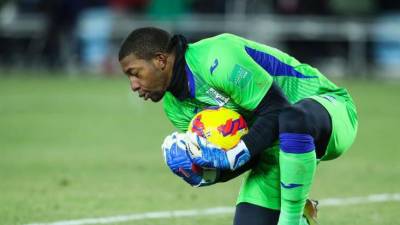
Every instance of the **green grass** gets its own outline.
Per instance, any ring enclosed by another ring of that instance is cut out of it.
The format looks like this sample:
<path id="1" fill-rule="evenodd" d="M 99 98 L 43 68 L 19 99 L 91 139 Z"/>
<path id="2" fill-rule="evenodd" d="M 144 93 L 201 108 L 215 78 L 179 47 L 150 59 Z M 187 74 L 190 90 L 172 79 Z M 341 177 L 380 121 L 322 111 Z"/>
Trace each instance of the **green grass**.
<path id="1" fill-rule="evenodd" d="M 70 79 L 62 77 L 54 78 L 39 77 L 35 78 L 20 77 L 16 78 L 0 78 L 0 224 L 17 224 L 99 217 L 155 211 L 201 208 L 220 206 L 233 206 L 240 184 L 240 178 L 230 182 L 206 188 L 194 189 L 185 184 L 169 172 L 162 159 L 160 148 L 163 138 L 174 130 L 162 111 L 161 104 L 146 103 L 131 94 L 126 80 L 114 79 Z M 398 140 L 400 85 L 362 81 L 340 82 L 350 90 L 358 107 L 360 124 L 358 137 L 352 149 L 342 157 L 334 161 L 321 163 L 318 170 L 312 196 L 319 199 L 334 197 L 362 196 L 377 193 L 399 193 L 400 147 Z M 392 202 L 350 206 L 321 208 L 321 224 L 364 224 L 400 224 L 397 213 L 400 209 L 400 202 Z M 232 215 L 125 222 L 119 224 L 183 224 L 187 225 L 204 224 L 231 224 Z"/>

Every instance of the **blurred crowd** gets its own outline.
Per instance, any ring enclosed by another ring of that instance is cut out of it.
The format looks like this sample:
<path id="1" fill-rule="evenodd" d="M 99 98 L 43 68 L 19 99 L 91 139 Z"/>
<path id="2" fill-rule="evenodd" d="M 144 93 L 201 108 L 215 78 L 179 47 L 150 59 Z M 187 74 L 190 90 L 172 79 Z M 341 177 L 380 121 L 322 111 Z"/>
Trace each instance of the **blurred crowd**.
<path id="1" fill-rule="evenodd" d="M 37 14 L 42 16 L 46 22 L 45 31 L 41 39 L 41 45 L 39 59 L 32 59 L 32 55 L 26 56 L 28 46 L 30 42 L 30 37 L 12 37 L 2 34 L 0 28 L 0 67 L 5 67 L 16 64 L 16 61 L 26 61 L 20 65 L 29 66 L 29 61 L 40 60 L 43 67 L 51 69 L 65 69 L 68 65 L 74 68 L 80 68 L 96 72 L 107 72 L 113 68 L 109 63 L 115 54 L 110 40 L 113 27 L 112 19 L 116 15 L 133 15 L 142 16 L 151 20 L 179 20 L 182 16 L 190 14 L 240 14 L 247 15 L 262 14 L 288 16 L 297 15 L 307 15 L 373 18 L 383 27 L 388 23 L 397 23 L 400 30 L 400 1 L 388 0 L 364 0 L 360 1 L 338 0 L 204 0 L 13 0 L 0 0 L 0 24 L 16 14 Z M 379 40 L 369 47 L 369 53 L 374 63 L 400 63 L 400 42 L 385 36 L 385 32 L 378 32 L 373 38 Z M 290 42 L 289 40 L 286 44 L 291 53 L 303 60 L 314 56 L 308 51 L 304 51 L 304 45 L 311 45 L 316 48 L 320 49 L 319 54 L 328 54 L 333 49 L 337 49 L 337 44 L 322 42 L 304 43 L 300 41 Z M 345 42 L 338 45 L 346 46 Z"/>

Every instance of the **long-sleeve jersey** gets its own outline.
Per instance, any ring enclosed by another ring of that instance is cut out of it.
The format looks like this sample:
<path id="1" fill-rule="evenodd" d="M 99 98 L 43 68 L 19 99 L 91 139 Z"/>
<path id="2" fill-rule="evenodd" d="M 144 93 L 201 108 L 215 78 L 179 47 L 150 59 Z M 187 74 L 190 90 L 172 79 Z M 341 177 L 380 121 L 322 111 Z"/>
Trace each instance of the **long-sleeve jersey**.
<path id="1" fill-rule="evenodd" d="M 274 48 L 230 34 L 221 34 L 189 45 L 185 53 L 185 71 L 189 88 L 190 97 L 180 100 L 168 91 L 164 97 L 164 109 L 168 117 L 175 126 L 182 131 L 186 131 L 191 120 L 197 112 L 208 106 L 221 106 L 232 109 L 240 113 L 249 121 L 254 120 L 254 112 L 274 82 L 280 88 L 290 103 L 294 103 L 310 96 L 333 92 L 339 95 L 348 96 L 347 91 L 335 85 L 316 69 L 306 64 L 302 64 L 294 58 Z"/>

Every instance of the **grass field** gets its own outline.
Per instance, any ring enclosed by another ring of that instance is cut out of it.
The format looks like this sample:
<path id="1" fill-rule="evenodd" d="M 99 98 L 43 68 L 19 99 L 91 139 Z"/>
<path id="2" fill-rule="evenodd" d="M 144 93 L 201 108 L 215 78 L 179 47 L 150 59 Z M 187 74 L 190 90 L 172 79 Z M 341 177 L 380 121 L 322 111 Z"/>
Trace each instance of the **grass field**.
<path id="1" fill-rule="evenodd" d="M 160 104 L 145 103 L 130 93 L 127 81 L 120 79 L 104 79 L 32 78 L 21 77 L 17 78 L 0 78 L 0 224 L 22 224 L 118 215 L 155 211 L 197 209 L 219 206 L 233 206 L 241 179 L 206 188 L 196 189 L 190 187 L 170 173 L 162 160 L 160 145 L 164 137 L 174 130 L 164 115 Z M 378 193 L 400 193 L 400 145 L 398 133 L 400 110 L 400 84 L 391 84 L 372 81 L 348 81 L 339 83 L 350 90 L 358 106 L 360 125 L 357 141 L 346 155 L 335 161 L 322 163 L 318 170 L 312 196 L 318 199 L 341 197 L 363 196 Z M 320 219 L 322 225 L 382 224 L 387 225 L 399 224 L 400 201 L 349 206 L 321 208 Z M 232 220 L 232 215 L 134 221 L 119 224 L 176 224 L 181 225 L 210 224 L 229 225 Z"/>

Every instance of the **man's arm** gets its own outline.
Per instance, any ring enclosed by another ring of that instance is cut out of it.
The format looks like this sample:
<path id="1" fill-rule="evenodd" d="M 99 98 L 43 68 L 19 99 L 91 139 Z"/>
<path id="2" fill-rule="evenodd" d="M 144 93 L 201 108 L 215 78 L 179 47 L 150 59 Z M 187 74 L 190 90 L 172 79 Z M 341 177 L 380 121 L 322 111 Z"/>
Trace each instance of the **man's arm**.
<path id="1" fill-rule="evenodd" d="M 254 123 L 250 129 L 248 134 L 242 137 L 242 139 L 246 145 L 251 155 L 250 160 L 242 166 L 235 170 L 221 170 L 219 176 L 215 182 L 225 182 L 237 177 L 255 166 L 259 160 L 261 152 L 271 146 L 278 138 L 279 129 L 278 124 L 278 118 L 279 112 L 290 104 L 280 89 L 276 84 L 272 84 L 271 88 L 266 94 L 263 99 L 254 111 L 256 118 Z"/>
<path id="2" fill-rule="evenodd" d="M 197 144 L 201 150 L 201 156 L 197 155 L 190 155 L 194 163 L 202 167 L 214 168 L 224 170 L 236 170 L 248 162 L 251 158 L 260 154 L 264 150 L 272 146 L 275 141 L 278 140 L 279 129 L 278 122 L 279 113 L 289 104 L 283 93 L 277 85 L 273 83 L 263 98 L 254 110 L 256 120 L 250 128 L 248 134 L 243 137 L 237 146 L 227 151 L 225 151 L 209 143 L 206 139 L 196 136 L 192 138 Z"/>
<path id="3" fill-rule="evenodd" d="M 252 169 L 256 166 L 259 161 L 259 157 L 258 156 L 254 156 L 256 157 L 251 158 L 247 163 L 240 167 L 236 170 L 232 171 L 233 170 L 222 170 L 220 171 L 218 176 L 216 179 L 215 183 L 220 182 L 226 182 L 237 177 L 251 169 Z"/>
<path id="4" fill-rule="evenodd" d="M 271 87 L 266 94 L 262 100 L 258 105 L 254 111 L 254 115 L 256 118 L 248 133 L 242 137 L 242 139 L 247 147 L 252 157 L 260 154 L 264 150 L 272 146 L 272 145 L 278 138 L 279 134 L 279 130 L 278 117 L 281 110 L 286 107 L 290 105 L 290 104 L 284 94 L 278 86 L 274 82 Z"/>

